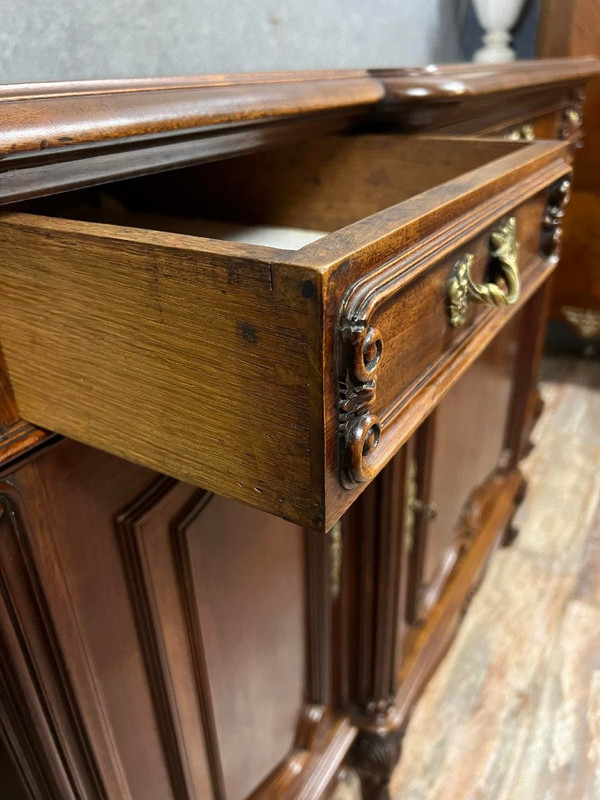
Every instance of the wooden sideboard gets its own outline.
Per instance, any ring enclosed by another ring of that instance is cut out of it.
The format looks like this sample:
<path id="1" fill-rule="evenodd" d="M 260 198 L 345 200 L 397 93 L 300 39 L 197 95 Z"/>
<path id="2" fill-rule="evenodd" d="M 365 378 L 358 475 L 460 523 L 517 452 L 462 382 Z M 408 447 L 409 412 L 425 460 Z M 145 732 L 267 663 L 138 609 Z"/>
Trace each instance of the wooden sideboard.
<path id="1" fill-rule="evenodd" d="M 541 408 L 536 379 L 574 149 L 581 134 L 571 113 L 599 62 L 581 59 L 503 65 L 9 86 L 0 90 L 0 253 L 0 339 L 4 359 L 0 373 L 0 561 L 1 731 L 13 800 L 315 800 L 331 796 L 342 770 L 357 771 L 366 800 L 384 799 L 413 704 L 449 642 L 496 546 L 514 535 L 509 523 L 526 487 L 518 466 Z"/>

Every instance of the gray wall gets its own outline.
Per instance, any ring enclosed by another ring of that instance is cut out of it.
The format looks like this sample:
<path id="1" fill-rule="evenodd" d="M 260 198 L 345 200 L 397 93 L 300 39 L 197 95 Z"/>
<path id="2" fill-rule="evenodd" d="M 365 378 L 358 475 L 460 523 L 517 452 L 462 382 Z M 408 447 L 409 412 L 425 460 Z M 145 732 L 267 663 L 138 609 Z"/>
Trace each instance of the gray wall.
<path id="1" fill-rule="evenodd" d="M 461 60 L 457 8 L 461 0 L 239 0 L 0 0 L 0 83 L 93 78 L 152 76 L 262 70 L 418 65 Z"/>

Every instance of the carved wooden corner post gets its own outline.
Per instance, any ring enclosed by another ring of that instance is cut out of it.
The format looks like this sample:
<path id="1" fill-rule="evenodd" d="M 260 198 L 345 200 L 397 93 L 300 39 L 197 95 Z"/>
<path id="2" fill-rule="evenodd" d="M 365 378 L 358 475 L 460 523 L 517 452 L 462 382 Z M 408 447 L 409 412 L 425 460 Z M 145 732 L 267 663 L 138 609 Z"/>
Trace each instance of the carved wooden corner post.
<path id="1" fill-rule="evenodd" d="M 400 480 L 403 472 L 402 457 L 397 457 L 364 492 L 345 519 L 343 586 L 340 613 L 343 618 L 342 629 L 346 631 L 346 641 L 342 642 L 346 671 L 346 702 L 353 712 L 359 731 L 351 753 L 352 762 L 360 778 L 364 800 L 388 800 L 390 777 L 400 756 L 403 732 L 403 720 L 394 704 L 397 685 L 403 612 L 399 601 L 405 581 L 402 548 Z"/>

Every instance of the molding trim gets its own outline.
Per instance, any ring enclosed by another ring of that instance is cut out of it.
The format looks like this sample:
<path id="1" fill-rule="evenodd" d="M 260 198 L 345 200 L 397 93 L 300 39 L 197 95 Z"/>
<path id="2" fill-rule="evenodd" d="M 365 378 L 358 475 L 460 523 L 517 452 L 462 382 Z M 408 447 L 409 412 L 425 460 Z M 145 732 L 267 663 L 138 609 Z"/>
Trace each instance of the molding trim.
<path id="1" fill-rule="evenodd" d="M 167 502 L 175 503 L 174 517 L 169 521 L 169 538 L 175 554 L 175 565 L 195 673 L 195 687 L 199 697 L 203 729 L 214 797 L 225 797 L 214 720 L 209 698 L 207 677 L 203 662 L 202 642 L 195 617 L 190 608 L 192 601 L 189 595 L 194 589 L 185 569 L 185 530 L 211 499 L 213 495 L 163 476 L 129 506 L 115 521 L 131 597 L 131 603 L 141 644 L 173 793 L 176 800 L 194 800 L 195 791 L 173 685 L 151 569 L 146 550 L 144 524 Z"/>
<path id="2" fill-rule="evenodd" d="M 59 440 L 59 435 L 37 427 L 22 419 L 18 420 L 0 430 L 0 470 L 4 471 L 17 461 L 30 454 L 34 448 Z"/>
<path id="3" fill-rule="evenodd" d="M 187 544 L 187 530 L 215 495 L 203 490 L 195 490 L 194 495 L 172 525 L 171 532 L 176 571 L 192 658 L 196 685 L 206 743 L 207 754 L 214 794 L 216 798 L 226 798 L 225 785 L 218 744 L 217 729 L 209 688 L 209 682 L 202 635 L 196 607 L 196 587 L 191 566 Z"/>
<path id="4" fill-rule="evenodd" d="M 310 704 L 305 706 L 300 717 L 295 745 L 288 758 L 282 762 L 250 796 L 247 800 L 273 800 L 273 798 L 293 798 L 293 800 L 319 800 L 330 796 L 329 792 L 336 782 L 340 770 L 350 751 L 357 734 L 357 729 L 347 717 L 335 715 L 324 706 Z"/>
<path id="5" fill-rule="evenodd" d="M 177 707 L 173 699 L 173 689 L 168 679 L 169 673 L 161 627 L 151 589 L 152 581 L 144 543 L 143 521 L 169 496 L 178 483 L 173 479 L 161 477 L 116 518 L 115 523 L 121 548 L 122 560 L 126 575 L 131 598 L 131 602 L 148 676 L 173 794 L 176 800 L 193 800 L 193 790 L 184 747 L 181 741 Z"/>
<path id="6" fill-rule="evenodd" d="M 33 800 L 55 798 L 97 800 L 109 800 L 86 729 L 45 597 L 41 580 L 27 534 L 19 513 L 14 487 L 4 482 L 0 487 L 0 672 L 1 699 L 0 731 L 20 775 Z"/>

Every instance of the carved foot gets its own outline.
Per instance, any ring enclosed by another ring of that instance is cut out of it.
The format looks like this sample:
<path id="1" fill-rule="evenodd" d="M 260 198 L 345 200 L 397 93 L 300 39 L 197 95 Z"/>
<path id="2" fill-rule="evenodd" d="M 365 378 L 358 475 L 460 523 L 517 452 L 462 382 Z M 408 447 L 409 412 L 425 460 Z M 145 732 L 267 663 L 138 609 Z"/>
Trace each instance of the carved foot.
<path id="1" fill-rule="evenodd" d="M 513 517 L 511 517 L 505 529 L 501 542 L 501 547 L 507 547 L 511 546 L 517 537 L 519 532 L 518 528 L 513 525 Z M 513 516 L 519 506 L 523 501 L 526 495 L 527 485 L 526 481 L 522 480 L 514 499 L 515 509 Z"/>
<path id="2" fill-rule="evenodd" d="M 510 522 L 507 526 L 504 532 L 501 543 L 502 547 L 509 547 L 513 544 L 517 537 L 519 533 L 519 529 L 517 528 Z"/>
<path id="3" fill-rule="evenodd" d="M 396 720 L 392 716 L 380 717 L 373 725 L 365 725 L 359 733 L 353 747 L 353 763 L 360 780 L 363 800 L 390 800 L 389 785 L 393 771 L 400 757 L 404 732 L 404 726 L 398 728 Z"/>

